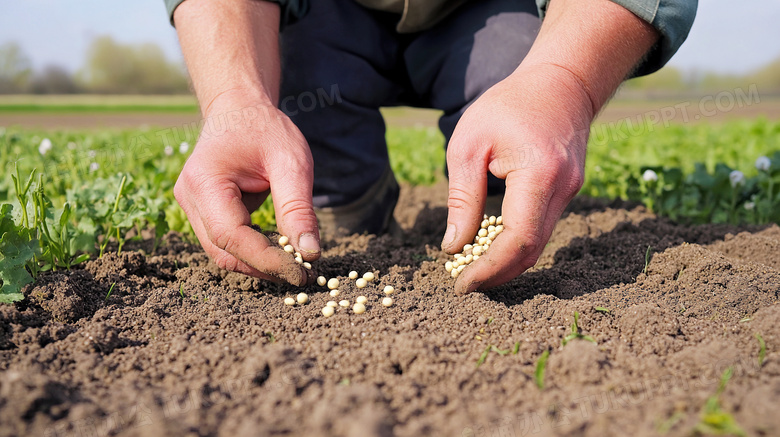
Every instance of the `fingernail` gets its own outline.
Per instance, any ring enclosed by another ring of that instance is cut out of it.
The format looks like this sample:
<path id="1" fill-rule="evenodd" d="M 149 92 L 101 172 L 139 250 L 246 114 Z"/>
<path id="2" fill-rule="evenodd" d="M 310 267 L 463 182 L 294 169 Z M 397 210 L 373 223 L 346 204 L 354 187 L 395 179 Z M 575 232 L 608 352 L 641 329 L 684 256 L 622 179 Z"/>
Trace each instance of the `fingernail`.
<path id="1" fill-rule="evenodd" d="M 445 234 L 443 238 L 442 245 L 442 249 L 447 250 L 451 247 L 454 242 L 456 235 L 456 229 L 455 224 L 449 223 L 446 229 Z"/>
<path id="2" fill-rule="evenodd" d="M 312 254 L 320 252 L 320 246 L 318 241 L 313 234 L 309 233 L 305 233 L 300 235 L 298 246 L 298 250 Z"/>

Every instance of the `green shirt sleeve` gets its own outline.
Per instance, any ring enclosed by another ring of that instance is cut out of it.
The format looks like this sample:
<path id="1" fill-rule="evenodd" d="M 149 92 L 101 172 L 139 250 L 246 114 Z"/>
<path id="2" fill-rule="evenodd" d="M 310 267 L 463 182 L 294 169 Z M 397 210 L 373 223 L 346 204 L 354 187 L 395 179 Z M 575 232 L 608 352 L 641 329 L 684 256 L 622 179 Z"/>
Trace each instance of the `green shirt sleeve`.
<path id="1" fill-rule="evenodd" d="M 308 0 L 265 0 L 279 4 L 281 8 L 281 17 L 280 28 L 298 19 L 304 15 L 308 9 L 309 4 Z M 175 26 L 173 15 L 176 8 L 186 0 L 164 0 L 167 11 L 171 24 Z"/>
<path id="2" fill-rule="evenodd" d="M 687 37 L 696 15 L 698 0 L 611 0 L 627 9 L 654 27 L 660 35 L 660 39 L 648 55 L 643 63 L 639 65 L 633 75 L 635 77 L 646 75 L 654 72 L 664 66 L 677 51 Z M 536 0 L 540 15 L 543 18 L 549 0 Z"/>

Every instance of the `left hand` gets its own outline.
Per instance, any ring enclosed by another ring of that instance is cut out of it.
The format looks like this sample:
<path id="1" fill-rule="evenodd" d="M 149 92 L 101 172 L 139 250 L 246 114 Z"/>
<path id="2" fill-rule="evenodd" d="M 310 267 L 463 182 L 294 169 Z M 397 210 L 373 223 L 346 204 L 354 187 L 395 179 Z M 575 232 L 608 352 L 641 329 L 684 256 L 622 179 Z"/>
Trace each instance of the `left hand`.
<path id="1" fill-rule="evenodd" d="M 460 274 L 455 285 L 456 294 L 463 294 L 500 285 L 516 277 L 536 263 L 564 209 L 582 187 L 589 126 L 594 116 L 594 106 L 586 90 L 572 73 L 556 65 L 541 64 L 530 66 L 520 66 L 511 76 L 492 87 L 465 111 L 454 132 L 447 149 L 447 163 L 450 171 L 447 230 L 441 247 L 449 254 L 460 252 L 465 244 L 471 244 L 482 222 L 487 186 L 487 171 L 506 181 L 506 190 L 502 207 L 504 230 L 491 245 L 489 250 Z"/>

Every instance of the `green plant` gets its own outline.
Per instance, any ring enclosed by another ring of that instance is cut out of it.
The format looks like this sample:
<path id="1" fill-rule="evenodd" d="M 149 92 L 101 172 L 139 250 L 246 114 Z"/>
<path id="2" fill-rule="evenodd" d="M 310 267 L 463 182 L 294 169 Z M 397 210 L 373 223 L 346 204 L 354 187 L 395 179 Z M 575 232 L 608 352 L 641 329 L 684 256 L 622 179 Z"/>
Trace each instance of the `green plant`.
<path id="1" fill-rule="evenodd" d="M 37 240 L 30 237 L 29 232 L 25 227 L 16 225 L 12 218 L 13 206 L 7 204 L 0 206 L 0 279 L 2 285 L 0 289 L 0 303 L 7 303 L 23 300 L 22 288 L 26 285 L 33 282 L 33 277 L 26 267 L 34 261 L 39 249 Z"/>
<path id="2" fill-rule="evenodd" d="M 111 285 L 105 298 L 104 301 L 107 301 L 111 294 L 113 290 L 116 285 L 116 282 L 113 282 Z"/>
<path id="3" fill-rule="evenodd" d="M 642 272 L 644 275 L 645 273 L 646 275 L 650 260 L 650 255 L 652 248 L 652 246 L 648 245 L 645 256 L 645 263 Z"/>
<path id="4" fill-rule="evenodd" d="M 488 345 L 479 358 L 475 366 L 478 367 L 484 363 L 487 359 L 488 355 L 491 351 L 495 352 L 502 356 L 512 353 L 516 354 L 516 352 L 511 352 L 513 351 L 509 349 L 505 350 L 502 350 L 493 345 Z M 516 343 L 515 348 L 519 351 L 519 343 Z"/>
<path id="5" fill-rule="evenodd" d="M 766 352 L 766 344 L 760 333 L 756 332 L 758 333 L 755 333 L 755 337 L 759 343 L 759 347 L 758 362 L 760 368 L 763 364 L 765 358 Z"/>
<path id="6" fill-rule="evenodd" d="M 578 325 L 579 313 L 575 311 L 574 314 L 574 320 L 571 326 L 571 333 L 564 337 L 562 341 L 562 345 L 565 346 L 569 342 L 576 339 L 586 340 L 591 342 L 596 343 L 595 339 L 593 337 L 580 333 Z"/>
<path id="7" fill-rule="evenodd" d="M 745 433 L 731 414 L 723 410 L 721 405 L 720 398 L 725 389 L 726 385 L 733 375 L 733 367 L 729 367 L 724 372 L 721 377 L 716 393 L 708 398 L 703 407 L 699 423 L 694 427 L 694 431 L 701 434 L 714 435 L 730 435 L 745 436 Z"/>
<path id="8" fill-rule="evenodd" d="M 547 361 L 549 357 L 549 350 L 545 350 L 540 357 L 537 362 L 535 369 L 534 377 L 537 387 L 541 390 L 543 390 L 545 385 L 544 382 L 544 377 L 546 366 Z"/>
<path id="9" fill-rule="evenodd" d="M 609 314 L 611 313 L 611 310 L 607 308 L 599 306 L 594 307 L 594 309 L 595 311 L 604 313 Z"/>

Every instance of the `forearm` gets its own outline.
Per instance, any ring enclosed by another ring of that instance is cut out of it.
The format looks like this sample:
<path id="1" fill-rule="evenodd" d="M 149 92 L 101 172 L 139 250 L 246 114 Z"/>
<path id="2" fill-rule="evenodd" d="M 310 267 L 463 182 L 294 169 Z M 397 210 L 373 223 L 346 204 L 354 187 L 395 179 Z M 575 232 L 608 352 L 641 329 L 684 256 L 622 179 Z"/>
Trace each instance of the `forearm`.
<path id="1" fill-rule="evenodd" d="M 208 115 L 214 101 L 221 96 L 232 95 L 259 103 L 276 106 L 279 92 L 280 70 L 278 39 L 279 17 L 279 6 L 270 2 L 246 0 L 187 0 L 176 9 L 174 18 L 180 43 L 203 115 Z"/>
<path id="2" fill-rule="evenodd" d="M 565 71 L 564 75 L 579 83 L 591 101 L 592 118 L 597 113 L 618 87 L 648 52 L 659 38 L 653 27 L 624 8 L 608 0 L 552 0 L 539 34 L 531 50 L 519 68 L 532 68 L 536 66 L 554 66 Z"/>

